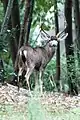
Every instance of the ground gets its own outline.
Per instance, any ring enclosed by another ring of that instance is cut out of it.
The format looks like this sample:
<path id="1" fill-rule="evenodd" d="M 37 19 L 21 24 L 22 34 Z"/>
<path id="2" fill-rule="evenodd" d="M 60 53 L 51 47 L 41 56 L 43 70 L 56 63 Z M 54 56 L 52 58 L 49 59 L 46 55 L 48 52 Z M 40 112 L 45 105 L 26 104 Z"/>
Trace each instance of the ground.
<path id="1" fill-rule="evenodd" d="M 1 86 L 0 87 L 0 120 L 14 120 L 12 119 L 19 120 L 26 120 L 27 117 L 27 120 L 60 120 L 65 120 L 67 116 L 67 120 L 80 120 L 80 94 L 77 96 L 69 96 L 68 94 L 60 93 L 56 93 L 58 92 L 52 93 L 54 92 L 48 93 L 46 92 L 41 95 L 37 92 L 32 93 L 32 96 L 30 96 L 29 91 L 25 90 L 27 89 L 20 88 L 20 90 L 18 93 L 18 88 L 15 86 L 9 84 Z"/>

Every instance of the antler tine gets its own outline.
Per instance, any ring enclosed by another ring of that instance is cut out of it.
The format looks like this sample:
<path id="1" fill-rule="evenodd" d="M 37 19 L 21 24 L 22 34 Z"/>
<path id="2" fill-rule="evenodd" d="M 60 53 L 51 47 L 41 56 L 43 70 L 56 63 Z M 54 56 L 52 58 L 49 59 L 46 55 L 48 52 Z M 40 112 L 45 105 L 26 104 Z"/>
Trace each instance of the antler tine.
<path id="1" fill-rule="evenodd" d="M 47 37 L 50 38 L 50 36 L 43 28 L 43 22 L 40 27 L 41 31 L 43 31 L 44 35 L 45 33 Z"/>
<path id="2" fill-rule="evenodd" d="M 58 39 L 59 37 L 63 32 L 64 34 L 64 32 L 66 28 L 64 30 L 59 32 L 56 36 Z"/>

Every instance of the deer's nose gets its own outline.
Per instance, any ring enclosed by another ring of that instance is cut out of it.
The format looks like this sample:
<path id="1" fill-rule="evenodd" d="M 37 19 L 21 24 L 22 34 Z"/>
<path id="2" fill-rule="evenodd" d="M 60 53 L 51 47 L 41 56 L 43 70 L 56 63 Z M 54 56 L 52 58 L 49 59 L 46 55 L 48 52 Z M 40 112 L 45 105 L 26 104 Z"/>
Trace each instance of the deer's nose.
<path id="1" fill-rule="evenodd" d="M 23 79 L 22 78 L 21 74 L 19 77 L 19 80 Z"/>
<path id="2" fill-rule="evenodd" d="M 57 47 L 58 42 L 55 40 L 51 41 L 50 40 L 50 45 L 54 47 Z"/>

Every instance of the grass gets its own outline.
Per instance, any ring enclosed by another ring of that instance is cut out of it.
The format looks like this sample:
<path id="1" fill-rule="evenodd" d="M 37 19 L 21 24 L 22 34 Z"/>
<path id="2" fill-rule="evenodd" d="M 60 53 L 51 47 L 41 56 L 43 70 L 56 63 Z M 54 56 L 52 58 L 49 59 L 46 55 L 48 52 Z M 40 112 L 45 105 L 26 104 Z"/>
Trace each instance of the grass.
<path id="1" fill-rule="evenodd" d="M 76 108 L 74 109 L 69 111 L 69 112 L 61 114 L 56 115 L 55 113 L 54 120 L 80 120 L 80 108 Z"/>
<path id="2" fill-rule="evenodd" d="M 24 105 L 24 107 L 18 105 L 14 106 L 16 105 L 8 105 L 2 104 L 4 105 L 0 105 L 0 120 L 26 120 L 27 116 L 26 110 Z"/>
<path id="3" fill-rule="evenodd" d="M 20 105 L 22 104 L 12 105 L 8 105 L 10 104 L 4 105 L 6 104 L 0 104 L 0 120 L 80 120 L 80 108 L 77 108 L 69 110 L 65 110 L 61 108 L 60 110 L 60 108 L 56 108 L 51 110 L 50 108 L 48 109 L 47 110 L 48 106 L 45 106 L 45 107 L 41 105 L 39 98 L 35 97 L 31 97 L 33 98 L 30 98 L 28 104 Z"/>

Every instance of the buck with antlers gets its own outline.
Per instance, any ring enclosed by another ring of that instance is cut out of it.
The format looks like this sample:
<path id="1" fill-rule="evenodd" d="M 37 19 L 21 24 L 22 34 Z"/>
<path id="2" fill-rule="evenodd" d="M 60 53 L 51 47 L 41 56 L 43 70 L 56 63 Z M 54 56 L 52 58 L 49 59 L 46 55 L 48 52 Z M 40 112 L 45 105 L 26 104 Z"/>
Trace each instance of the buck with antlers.
<path id="1" fill-rule="evenodd" d="M 42 94 L 43 89 L 42 91 L 42 75 L 45 68 L 53 56 L 55 52 L 55 47 L 57 46 L 58 42 L 65 39 L 68 35 L 68 34 L 64 32 L 65 30 L 59 33 L 55 36 L 50 36 L 52 37 L 48 38 L 46 45 L 43 47 L 39 47 L 33 48 L 30 46 L 22 46 L 19 50 L 17 55 L 16 64 L 15 62 L 15 67 L 18 68 L 18 88 L 20 87 L 19 85 L 19 81 L 20 75 L 21 77 L 24 71 L 25 71 L 24 77 L 25 75 L 26 82 L 28 86 L 30 92 L 30 90 L 29 79 L 31 74 L 32 74 L 33 71 L 38 71 L 39 73 L 40 90 Z M 36 79 L 35 77 L 36 83 L 38 82 L 38 78 L 37 75 L 35 75 Z"/>

